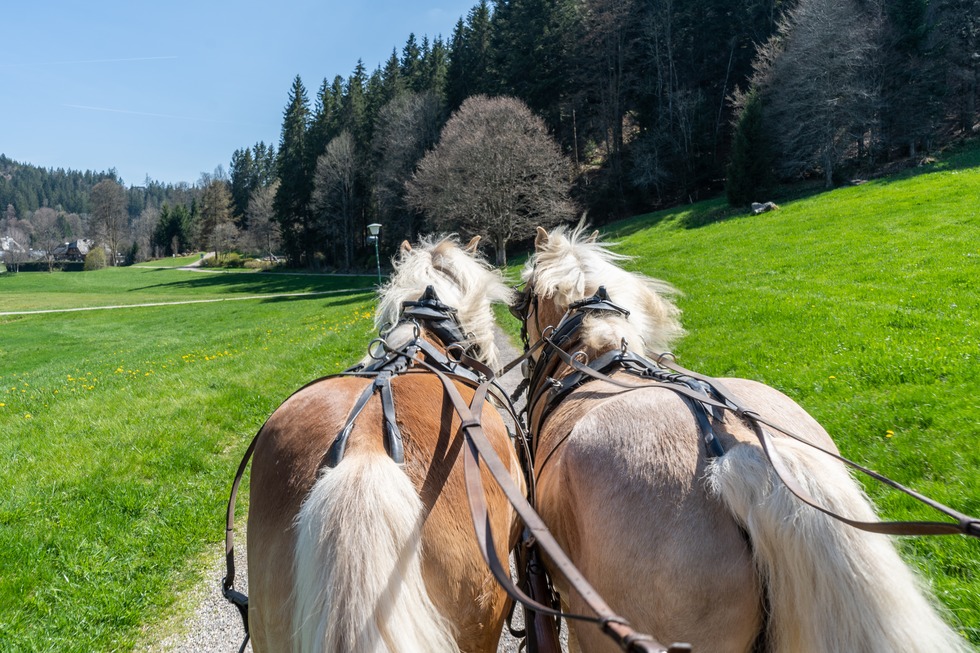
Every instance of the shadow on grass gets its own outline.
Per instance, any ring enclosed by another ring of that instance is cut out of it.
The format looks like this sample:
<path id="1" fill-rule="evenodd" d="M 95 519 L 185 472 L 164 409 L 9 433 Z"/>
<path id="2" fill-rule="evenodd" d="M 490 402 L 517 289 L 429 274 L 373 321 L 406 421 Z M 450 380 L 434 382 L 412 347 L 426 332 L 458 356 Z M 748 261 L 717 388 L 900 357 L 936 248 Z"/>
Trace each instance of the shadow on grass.
<path id="1" fill-rule="evenodd" d="M 975 139 L 959 144 L 943 153 L 938 154 L 934 157 L 924 157 L 917 162 L 905 162 L 907 166 L 892 174 L 875 178 L 875 183 L 884 184 L 889 184 L 932 173 L 961 170 L 980 167 L 980 139 Z"/>
<path id="2" fill-rule="evenodd" d="M 288 275 L 272 274 L 258 274 L 250 272 L 241 273 L 188 273 L 189 277 L 180 281 L 167 282 L 131 288 L 127 292 L 137 292 L 152 289 L 162 289 L 196 291 L 222 291 L 232 294 L 242 293 L 259 294 L 323 291 L 347 289 L 357 289 L 372 290 L 377 282 L 375 276 L 319 276 L 292 274 Z"/>
<path id="3" fill-rule="evenodd" d="M 696 229 L 709 225 L 749 215 L 748 209 L 730 206 L 723 197 L 690 204 L 641 215 L 616 223 L 607 228 L 607 235 L 612 238 L 623 238 L 662 225 L 672 225 L 684 229 Z"/>
<path id="4" fill-rule="evenodd" d="M 671 225 L 684 229 L 695 229 L 736 218 L 751 217 L 751 210 L 747 207 L 731 207 L 722 196 L 711 199 L 641 215 L 608 225 L 605 232 L 609 238 L 621 238 L 662 225 Z M 925 159 L 897 161 L 881 168 L 868 180 L 878 184 L 888 184 L 931 173 L 976 168 L 980 167 L 980 137 L 960 143 L 946 151 Z M 779 185 L 760 201 L 773 201 L 778 204 L 798 201 L 851 185 L 846 182 L 828 190 L 820 179 L 810 179 L 789 184 Z M 861 171 L 853 171 L 852 177 L 860 177 Z"/>

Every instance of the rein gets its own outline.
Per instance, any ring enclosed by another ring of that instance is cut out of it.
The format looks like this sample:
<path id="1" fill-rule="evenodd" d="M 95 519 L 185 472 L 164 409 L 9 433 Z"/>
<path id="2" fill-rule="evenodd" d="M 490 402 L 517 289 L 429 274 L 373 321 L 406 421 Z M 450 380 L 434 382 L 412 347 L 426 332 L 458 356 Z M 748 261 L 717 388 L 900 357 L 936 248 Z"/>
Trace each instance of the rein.
<path id="1" fill-rule="evenodd" d="M 585 314 L 590 311 L 615 311 L 628 316 L 628 311 L 609 302 L 605 288 L 601 287 L 595 296 L 571 305 L 559 324 L 549 333 L 547 328 L 534 348 L 546 347 L 546 351 L 532 372 L 531 389 L 537 388 L 529 400 L 527 408 L 529 420 L 535 405 L 544 399 L 548 401 L 535 424 L 531 425 L 532 436 L 539 431 L 550 413 L 560 400 L 574 389 L 591 380 L 599 380 L 621 388 L 623 392 L 651 388 L 667 389 L 714 411 L 715 419 L 721 419 L 725 411 L 732 413 L 751 427 L 776 474 L 782 482 L 799 500 L 833 518 L 858 529 L 881 534 L 913 536 L 959 534 L 980 538 L 980 521 L 921 494 L 887 477 L 820 446 L 784 427 L 770 421 L 748 408 L 719 380 L 687 370 L 674 362 L 669 355 L 662 355 L 654 362 L 624 348 L 622 352 L 611 352 L 590 364 L 580 362 L 581 352 L 570 354 L 564 349 L 583 322 Z M 850 467 L 909 496 L 956 521 L 956 523 L 933 521 L 857 521 L 840 515 L 819 504 L 799 483 L 788 469 L 774 446 L 772 436 L 766 426 L 838 460 Z M 644 383 L 628 383 L 612 377 L 605 371 L 615 366 L 636 372 Z M 562 364 L 574 370 L 573 382 L 562 384 L 545 374 Z M 526 312 L 521 316 L 525 324 L 528 317 Z M 524 309 L 531 304 L 525 298 Z"/>

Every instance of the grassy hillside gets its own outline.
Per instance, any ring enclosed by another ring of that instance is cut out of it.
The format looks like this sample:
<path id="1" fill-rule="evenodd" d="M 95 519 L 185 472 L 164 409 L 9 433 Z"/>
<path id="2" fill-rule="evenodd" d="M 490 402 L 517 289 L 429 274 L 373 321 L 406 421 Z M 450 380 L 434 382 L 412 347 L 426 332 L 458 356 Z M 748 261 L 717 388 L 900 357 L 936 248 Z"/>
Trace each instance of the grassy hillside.
<path id="1" fill-rule="evenodd" d="M 627 266 L 675 284 L 685 295 L 680 301 L 688 334 L 676 351 L 683 366 L 717 376 L 740 376 L 763 381 L 791 395 L 827 427 L 844 454 L 969 514 L 980 515 L 980 314 L 980 153 L 975 147 L 927 169 L 786 203 L 777 211 L 757 216 L 736 215 L 721 202 L 709 202 L 670 211 L 641 216 L 609 226 L 603 238 L 620 242 L 616 250 L 635 257 Z M 955 536 L 901 541 L 903 551 L 930 576 L 936 589 L 974 643 L 980 643 L 980 541 Z M 898 519 L 938 517 L 870 483 L 867 489 L 886 517 Z"/>

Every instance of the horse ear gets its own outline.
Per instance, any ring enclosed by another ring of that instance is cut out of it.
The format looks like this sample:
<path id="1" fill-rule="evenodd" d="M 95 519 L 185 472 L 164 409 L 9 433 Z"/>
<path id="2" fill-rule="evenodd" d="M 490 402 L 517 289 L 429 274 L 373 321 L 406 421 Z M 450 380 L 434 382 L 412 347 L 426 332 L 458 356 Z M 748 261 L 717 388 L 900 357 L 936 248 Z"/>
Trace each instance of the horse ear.
<path id="1" fill-rule="evenodd" d="M 546 246 L 549 240 L 549 236 L 546 230 L 543 227 L 539 226 L 536 229 L 536 235 L 534 243 L 536 249 L 541 249 Z"/>
<path id="2" fill-rule="evenodd" d="M 408 240 L 404 240 L 401 245 L 400 247 L 401 251 L 408 253 L 406 252 L 412 252 L 412 247 Z"/>
<path id="3" fill-rule="evenodd" d="M 479 243 L 481 239 L 481 235 L 477 235 L 472 238 L 467 245 L 463 248 L 465 252 L 472 254 L 476 252 Z"/>
<path id="4" fill-rule="evenodd" d="M 594 230 L 592 234 L 586 239 L 586 242 L 590 243 L 594 243 L 597 241 L 599 234 L 599 230 Z"/>

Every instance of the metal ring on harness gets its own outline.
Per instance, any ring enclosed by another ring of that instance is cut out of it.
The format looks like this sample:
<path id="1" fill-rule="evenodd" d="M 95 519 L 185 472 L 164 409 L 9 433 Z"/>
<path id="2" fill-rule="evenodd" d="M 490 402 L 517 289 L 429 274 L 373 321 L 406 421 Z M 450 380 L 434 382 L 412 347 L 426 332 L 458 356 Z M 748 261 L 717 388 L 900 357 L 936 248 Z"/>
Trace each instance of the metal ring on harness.
<path id="1" fill-rule="evenodd" d="M 386 341 L 383 337 L 380 336 L 370 341 L 368 345 L 368 355 L 371 359 L 379 361 L 383 360 L 390 349 Z M 375 355 L 375 351 L 379 351 L 379 355 Z M 377 344 L 377 350 L 375 347 Z"/>
<path id="2" fill-rule="evenodd" d="M 453 343 L 445 348 L 445 354 L 448 360 L 454 364 L 458 364 L 462 362 L 462 358 L 466 352 L 465 348 L 460 343 Z"/>

